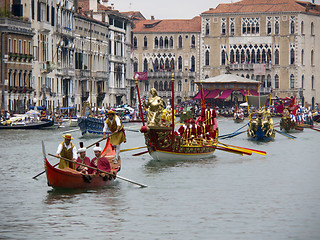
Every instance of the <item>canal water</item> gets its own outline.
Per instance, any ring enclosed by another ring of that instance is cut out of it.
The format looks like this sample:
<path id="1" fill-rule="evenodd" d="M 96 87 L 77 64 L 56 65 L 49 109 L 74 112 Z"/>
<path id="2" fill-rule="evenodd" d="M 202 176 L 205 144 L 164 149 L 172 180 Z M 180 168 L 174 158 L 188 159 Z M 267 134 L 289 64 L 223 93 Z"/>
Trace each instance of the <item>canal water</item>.
<path id="1" fill-rule="evenodd" d="M 57 146 L 62 140 L 62 130 L 1 130 L 0 135 L 0 239 L 185 239 L 214 239 L 218 240 L 243 239 L 247 240 L 320 239 L 320 168 L 319 147 L 320 133 L 306 128 L 303 133 L 293 133 L 297 138 L 293 141 L 277 133 L 274 142 L 260 143 L 249 141 L 245 133 L 233 138 L 221 141 L 225 143 L 267 151 L 267 156 L 258 155 L 244 156 L 216 151 L 213 158 L 198 161 L 164 162 L 153 161 L 148 154 L 133 158 L 132 153 L 146 151 L 142 149 L 122 153 L 122 169 L 119 175 L 150 186 L 146 188 L 140 188 L 136 185 L 118 179 L 114 186 L 98 190 L 82 191 L 55 191 L 47 185 L 45 173 L 36 180 L 31 178 L 44 170 L 41 148 L 41 140 L 45 142 L 46 152 L 55 154 Z M 137 131 L 139 124 L 126 124 L 127 142 L 122 145 L 122 149 L 144 146 L 144 137 Z M 230 133 L 241 127 L 244 123 L 235 124 L 231 119 L 218 118 L 220 134 Z M 86 147 L 100 138 L 81 138 L 79 130 L 71 133 L 74 138 L 73 142 L 79 147 L 79 141 L 84 141 Z M 88 157 L 93 158 L 92 147 L 87 152 Z M 49 161 L 53 164 L 57 163 L 57 159 L 49 157 Z"/>

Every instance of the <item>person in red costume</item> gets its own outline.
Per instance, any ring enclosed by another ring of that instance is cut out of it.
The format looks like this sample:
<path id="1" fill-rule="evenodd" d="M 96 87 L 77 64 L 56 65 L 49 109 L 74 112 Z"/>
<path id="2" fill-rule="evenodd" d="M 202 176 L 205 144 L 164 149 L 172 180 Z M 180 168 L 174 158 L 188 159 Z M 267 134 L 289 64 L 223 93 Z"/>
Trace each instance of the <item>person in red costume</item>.
<path id="1" fill-rule="evenodd" d="M 97 168 L 101 170 L 106 172 L 110 172 L 111 171 L 111 167 L 109 162 L 107 158 L 101 156 L 102 149 L 99 147 L 99 143 L 97 143 L 93 150 L 95 155 L 95 158 L 92 159 L 90 165 L 92 167 Z M 89 173 L 92 174 L 98 174 L 99 172 L 99 171 L 91 169 L 89 169 Z M 104 173 L 100 173 L 100 176 L 104 177 L 107 175 Z"/>
<path id="2" fill-rule="evenodd" d="M 90 164 L 90 158 L 86 156 L 86 149 L 83 145 L 83 142 L 81 142 L 79 143 L 80 147 L 78 150 L 79 156 L 76 161 L 77 163 L 81 163 L 89 166 Z M 84 174 L 88 174 L 88 168 L 84 166 L 77 164 L 76 165 L 76 170 Z"/>
<path id="3" fill-rule="evenodd" d="M 202 139 L 210 140 L 210 130 L 208 125 L 206 124 L 204 124 L 203 119 L 201 116 L 198 121 L 197 136 L 197 138 Z"/>
<path id="4" fill-rule="evenodd" d="M 184 136 L 184 133 L 186 129 L 190 126 L 189 119 L 187 119 L 184 121 L 184 125 L 181 126 L 178 130 L 179 135 L 182 137 Z"/>
<path id="5" fill-rule="evenodd" d="M 211 138 L 215 138 L 218 129 L 217 125 L 216 114 L 215 110 L 210 108 L 210 104 L 207 104 L 207 109 L 205 111 L 205 116 L 204 123 L 209 126 Z"/>

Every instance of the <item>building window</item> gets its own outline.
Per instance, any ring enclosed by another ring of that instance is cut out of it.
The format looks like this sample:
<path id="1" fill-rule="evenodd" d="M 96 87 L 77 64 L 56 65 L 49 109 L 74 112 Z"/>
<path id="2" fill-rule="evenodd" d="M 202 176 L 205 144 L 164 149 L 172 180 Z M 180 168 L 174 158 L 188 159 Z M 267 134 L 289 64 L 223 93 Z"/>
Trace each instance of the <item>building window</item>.
<path id="1" fill-rule="evenodd" d="M 295 32 L 295 18 L 296 17 L 292 16 L 290 18 L 290 34 L 294 34 Z"/>
<path id="2" fill-rule="evenodd" d="M 235 32 L 235 19 L 234 18 L 230 18 L 230 36 L 234 36 Z"/>
<path id="3" fill-rule="evenodd" d="M 182 70 L 182 58 L 180 55 L 178 58 L 178 70 L 182 71 L 180 70 Z"/>
<path id="4" fill-rule="evenodd" d="M 301 21 L 301 35 L 304 35 L 304 23 L 305 22 Z"/>
<path id="5" fill-rule="evenodd" d="M 195 37 L 196 36 L 192 35 L 191 40 L 191 48 L 195 48 Z"/>
<path id="6" fill-rule="evenodd" d="M 279 51 L 277 48 L 275 51 L 275 58 L 274 63 L 275 65 L 279 65 Z"/>
<path id="7" fill-rule="evenodd" d="M 148 40 L 146 36 L 144 38 L 144 48 L 147 48 L 148 46 Z"/>
<path id="8" fill-rule="evenodd" d="M 193 55 L 191 58 L 191 67 L 190 71 L 193 72 L 195 72 L 195 58 Z"/>
<path id="9" fill-rule="evenodd" d="M 302 75 L 301 78 L 301 88 L 304 89 L 304 75 Z"/>
<path id="10" fill-rule="evenodd" d="M 182 36 L 180 35 L 178 39 L 178 48 L 182 48 L 183 44 L 182 43 Z"/>
<path id="11" fill-rule="evenodd" d="M 12 53 L 12 40 L 10 37 L 8 40 L 8 52 L 11 53 Z"/>
<path id="12" fill-rule="evenodd" d="M 173 49 L 174 44 L 172 35 L 170 38 L 169 45 L 170 48 Z"/>
<path id="13" fill-rule="evenodd" d="M 314 87 L 314 75 L 312 75 L 311 80 L 311 88 L 313 91 Z"/>
<path id="14" fill-rule="evenodd" d="M 159 42 L 159 47 L 162 48 L 163 48 L 164 43 L 163 38 L 161 35 Z"/>
<path id="15" fill-rule="evenodd" d="M 260 18 L 242 18 L 242 34 L 244 35 L 255 34 L 259 34 L 260 30 L 259 28 L 260 22 Z"/>
<path id="16" fill-rule="evenodd" d="M 148 70 L 148 63 L 147 59 L 144 59 L 144 70 L 142 71 L 147 72 Z"/>
<path id="17" fill-rule="evenodd" d="M 290 50 L 290 63 L 292 66 L 295 62 L 295 52 L 293 48 Z"/>
<path id="18" fill-rule="evenodd" d="M 138 72 L 138 62 L 134 62 L 134 72 Z"/>
<path id="19" fill-rule="evenodd" d="M 271 24 L 272 20 L 272 17 L 267 17 L 267 35 L 271 35 L 272 33 L 272 22 Z"/>
<path id="20" fill-rule="evenodd" d="M 154 42 L 154 48 L 158 48 L 158 39 L 159 38 L 155 37 Z"/>
<path id="21" fill-rule="evenodd" d="M 210 60 L 210 55 L 209 50 L 206 50 L 205 55 L 205 65 L 208 66 L 209 66 L 210 62 L 209 58 Z"/>
<path id="22" fill-rule="evenodd" d="M 221 35 L 226 35 L 226 18 L 221 18 Z"/>
<path id="23" fill-rule="evenodd" d="M 311 50 L 311 66 L 315 65 L 314 64 L 314 52 L 315 51 Z"/>
<path id="24" fill-rule="evenodd" d="M 168 82 L 166 80 L 164 83 L 164 91 L 168 91 L 169 90 L 168 87 Z"/>
<path id="25" fill-rule="evenodd" d="M 279 89 L 279 76 L 276 74 L 274 78 L 274 87 L 275 89 Z"/>
<path id="26" fill-rule="evenodd" d="M 164 90 L 163 87 L 163 83 L 164 82 L 160 81 L 159 86 L 159 91 L 163 91 Z"/>
<path id="27" fill-rule="evenodd" d="M 166 35 L 164 42 L 164 47 L 167 48 L 168 48 L 169 44 L 168 38 Z"/>
<path id="28" fill-rule="evenodd" d="M 315 23 L 311 22 L 311 34 L 313 37 L 314 33 L 314 24 Z"/>
<path id="29" fill-rule="evenodd" d="M 295 81 L 294 76 L 292 73 L 290 76 L 290 89 L 294 89 L 294 83 Z"/>
<path id="30" fill-rule="evenodd" d="M 304 65 L 304 51 L 302 48 L 301 53 L 301 65 Z"/>
<path id="31" fill-rule="evenodd" d="M 225 50 L 222 50 L 221 55 L 221 65 L 225 65 L 226 63 L 226 55 Z"/>
<path id="32" fill-rule="evenodd" d="M 274 34 L 277 35 L 280 33 L 280 18 L 279 17 L 275 17 L 274 27 L 275 29 Z"/>
<path id="33" fill-rule="evenodd" d="M 158 92 L 158 82 L 156 80 L 154 83 L 154 87 Z"/>
<path id="34" fill-rule="evenodd" d="M 210 32 L 210 29 L 209 31 L 210 27 L 209 23 L 206 23 L 205 30 L 205 35 L 208 36 Z"/>
<path id="35" fill-rule="evenodd" d="M 174 59 L 171 59 L 170 64 L 170 68 L 173 72 L 175 68 L 175 63 Z"/>
<path id="36" fill-rule="evenodd" d="M 193 92 L 195 91 L 195 84 L 193 79 L 190 83 L 190 91 Z"/>
<path id="37" fill-rule="evenodd" d="M 182 90 L 182 81 L 180 79 L 178 82 L 178 91 L 181 92 Z"/>

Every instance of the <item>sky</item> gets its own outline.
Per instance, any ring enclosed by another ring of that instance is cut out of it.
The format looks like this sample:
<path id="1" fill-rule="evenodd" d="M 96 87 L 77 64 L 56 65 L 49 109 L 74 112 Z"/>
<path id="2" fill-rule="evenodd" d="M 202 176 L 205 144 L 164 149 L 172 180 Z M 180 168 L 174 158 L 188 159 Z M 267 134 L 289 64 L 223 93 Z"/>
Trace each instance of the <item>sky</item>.
<path id="1" fill-rule="evenodd" d="M 210 8 L 215 8 L 221 3 L 227 3 L 236 2 L 240 0 L 109 0 L 109 5 L 114 2 L 114 8 L 120 12 L 131 11 L 140 11 L 144 15 L 146 19 L 150 19 L 152 15 L 157 19 L 190 19 L 201 14 L 201 13 L 206 11 Z M 320 0 L 315 0 L 315 4 L 320 4 Z M 312 1 L 310 0 L 304 0 L 307 1 Z"/>

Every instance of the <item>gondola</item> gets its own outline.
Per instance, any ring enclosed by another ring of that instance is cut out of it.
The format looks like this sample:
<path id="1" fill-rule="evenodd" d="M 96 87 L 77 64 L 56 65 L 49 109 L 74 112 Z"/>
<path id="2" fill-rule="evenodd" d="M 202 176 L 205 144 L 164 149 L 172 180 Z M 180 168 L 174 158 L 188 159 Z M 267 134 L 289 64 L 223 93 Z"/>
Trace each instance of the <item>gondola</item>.
<path id="1" fill-rule="evenodd" d="M 293 133 L 294 132 L 302 132 L 304 129 L 303 124 L 299 124 L 292 119 L 291 117 L 287 116 L 282 116 L 280 120 L 280 130 L 284 131 L 289 133 L 289 132 Z"/>
<path id="2" fill-rule="evenodd" d="M 101 177 L 98 175 L 90 175 L 91 179 L 87 180 L 89 178 L 79 172 L 70 168 L 60 169 L 54 167 L 48 162 L 45 151 L 43 145 L 43 153 L 44 157 L 45 167 L 47 178 L 47 184 L 53 188 L 58 189 L 90 189 L 99 188 L 112 185 L 114 184 L 115 178 L 111 176 L 107 177 Z M 119 160 L 117 164 L 113 164 L 113 160 L 116 154 L 108 140 L 106 146 L 103 151 L 102 155 L 107 157 L 109 161 L 111 166 L 112 172 L 116 172 L 120 171 L 121 160 Z"/>
<path id="3" fill-rule="evenodd" d="M 0 129 L 39 129 L 53 126 L 54 124 L 54 120 L 41 120 L 43 121 L 29 122 L 21 122 L 15 123 L 11 125 L 1 125 L 0 123 Z"/>

